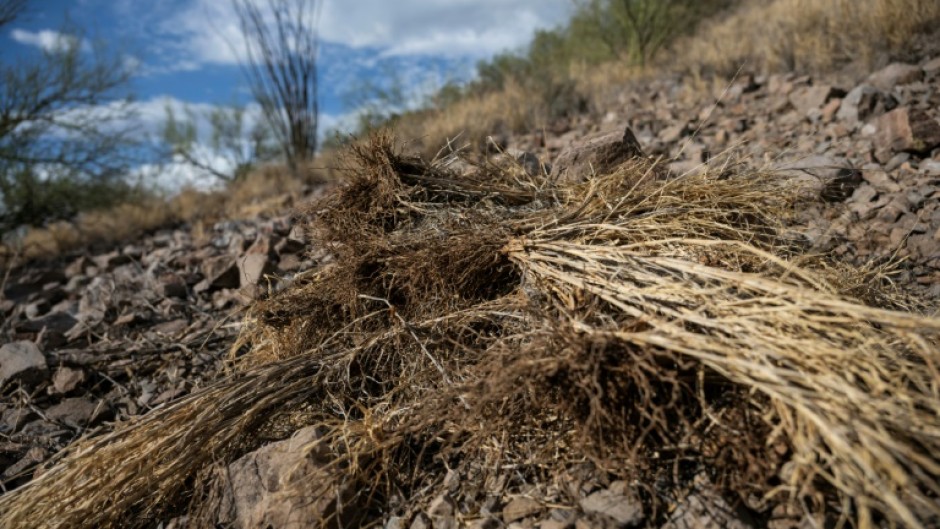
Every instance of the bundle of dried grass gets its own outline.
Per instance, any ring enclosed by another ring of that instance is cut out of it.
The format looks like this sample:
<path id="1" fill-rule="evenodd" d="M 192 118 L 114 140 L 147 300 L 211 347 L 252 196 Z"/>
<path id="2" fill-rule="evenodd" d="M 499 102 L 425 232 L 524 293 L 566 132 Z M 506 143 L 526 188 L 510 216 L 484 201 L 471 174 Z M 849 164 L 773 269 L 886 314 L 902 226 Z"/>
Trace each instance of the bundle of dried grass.
<path id="1" fill-rule="evenodd" d="M 940 320 L 873 306 L 853 296 L 864 284 L 880 304 L 894 303 L 877 287 L 879 270 L 851 270 L 806 253 L 798 238 L 787 237 L 786 220 L 804 197 L 794 185 L 766 175 L 668 177 L 642 159 L 578 184 L 562 184 L 518 170 L 485 166 L 463 178 L 399 154 L 387 137 L 359 147 L 348 185 L 313 208 L 313 239 L 333 252 L 338 261 L 251 308 L 248 329 L 235 349 L 251 351 L 236 359 L 237 375 L 104 438 L 81 442 L 29 486 L 0 498 L 0 517 L 11 526 L 139 526 L 187 507 L 209 517 L 197 482 L 215 462 L 226 462 L 277 434 L 277 424 L 321 424 L 336 455 L 335 471 L 358 483 L 362 508 L 397 499 L 412 503 L 439 490 L 444 469 L 479 461 L 483 467 L 511 464 L 517 476 L 531 476 L 587 456 L 611 472 L 645 483 L 654 510 L 658 495 L 703 471 L 727 495 L 747 499 L 749 507 L 764 513 L 780 503 L 794 503 L 827 519 L 870 527 L 881 521 L 925 528 L 940 516 L 940 392 Z"/>

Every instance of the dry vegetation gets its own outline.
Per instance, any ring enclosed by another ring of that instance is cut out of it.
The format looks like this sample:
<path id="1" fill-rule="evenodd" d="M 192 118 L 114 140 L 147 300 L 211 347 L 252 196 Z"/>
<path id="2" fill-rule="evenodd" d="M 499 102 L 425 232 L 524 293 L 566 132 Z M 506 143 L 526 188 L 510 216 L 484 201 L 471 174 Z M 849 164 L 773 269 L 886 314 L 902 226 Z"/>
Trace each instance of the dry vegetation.
<path id="1" fill-rule="evenodd" d="M 283 167 L 275 166 L 262 167 L 219 191 L 200 191 L 186 188 L 171 198 L 153 197 L 101 210 L 93 210 L 81 214 L 73 221 L 58 221 L 41 228 L 30 228 L 18 242 L 0 246 L 0 264 L 15 259 L 18 263 L 25 260 L 51 258 L 93 245 L 107 245 L 131 241 L 151 231 L 184 223 L 195 225 L 210 224 L 223 219 L 251 218 L 261 214 L 280 214 L 293 205 L 293 199 L 305 185 L 324 182 L 332 178 L 331 158 L 325 155 L 300 171 L 300 176 L 294 176 Z"/>
<path id="2" fill-rule="evenodd" d="M 853 61 L 859 61 L 869 65 L 890 56 L 904 57 L 919 40 L 936 32 L 940 24 L 940 2 L 926 0 L 751 0 L 728 16 L 715 18 L 707 22 L 695 36 L 677 43 L 673 52 L 684 68 L 690 71 L 702 71 L 732 76 L 742 65 L 751 70 L 791 70 L 807 72 L 826 71 Z"/>
<path id="3" fill-rule="evenodd" d="M 103 437 L 77 443 L 29 485 L 0 498 L 0 516 L 12 525 L 39 520 L 48 526 L 135 527 L 188 508 L 198 520 L 211 520 L 214 467 L 302 424 L 321 424 L 334 461 L 335 482 L 316 489 L 334 495 L 341 481 L 359 496 L 345 500 L 360 515 L 375 515 L 393 495 L 411 505 L 439 493 L 446 468 L 492 471 L 512 467 L 515 481 L 536 478 L 586 457 L 618 476 L 640 483 L 654 519 L 662 519 L 660 500 L 703 472 L 728 496 L 761 498 L 767 508 L 786 502 L 832 523 L 842 519 L 865 529 L 884 520 L 913 528 L 930 527 L 940 516 L 940 416 L 940 320 L 894 309 L 903 301 L 880 289 L 879 272 L 834 266 L 821 257 L 804 255 L 800 242 L 787 237 L 786 221 L 803 198 L 794 183 L 749 173 L 669 178 L 642 159 L 581 183 L 562 184 L 512 168 L 481 167 L 472 175 L 459 177 L 400 153 L 386 137 L 358 147 L 347 184 L 315 205 L 309 230 L 317 246 L 331 248 L 339 264 L 312 273 L 251 309 L 231 377 Z"/>
<path id="4" fill-rule="evenodd" d="M 677 69 L 701 83 L 701 77 L 727 79 L 743 69 L 750 71 L 795 71 L 809 73 L 828 71 L 853 63 L 869 67 L 890 57 L 903 59 L 925 41 L 940 34 L 940 2 L 927 0 L 743 0 L 733 8 L 706 19 L 693 35 L 679 38 L 655 60 L 642 67 L 620 59 L 598 63 L 576 59 L 578 53 L 562 48 L 548 66 L 540 66 L 529 59 L 533 69 L 552 68 L 539 74 L 544 86 L 572 81 L 578 94 L 589 102 L 612 101 L 611 95 L 631 80 Z M 552 105 L 565 104 L 542 96 L 558 94 L 523 87 L 525 83 L 514 81 L 497 90 L 470 95 L 443 109 L 426 111 L 405 117 L 395 124 L 395 129 L 402 137 L 416 140 L 427 154 L 433 153 L 449 139 L 459 136 L 458 144 L 479 147 L 487 135 L 503 132 L 533 132 L 552 125 Z"/>

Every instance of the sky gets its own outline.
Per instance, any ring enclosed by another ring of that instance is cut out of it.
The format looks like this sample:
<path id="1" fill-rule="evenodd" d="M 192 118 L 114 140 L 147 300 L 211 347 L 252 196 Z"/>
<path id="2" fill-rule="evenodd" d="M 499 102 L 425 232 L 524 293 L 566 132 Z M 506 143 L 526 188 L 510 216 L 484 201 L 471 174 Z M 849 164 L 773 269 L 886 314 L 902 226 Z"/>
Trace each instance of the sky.
<path id="1" fill-rule="evenodd" d="M 475 63 L 501 51 L 523 49 L 537 29 L 555 27 L 566 20 L 573 8 L 573 0 L 323 0 L 318 27 L 321 43 L 318 65 L 320 78 L 321 132 L 343 126 L 361 103 L 361 87 L 368 83 L 381 83 L 395 77 L 413 94 L 425 94 L 451 80 L 464 81 L 473 76 Z M 123 56 L 136 73 L 131 86 L 141 130 L 157 133 L 164 123 L 167 107 L 207 109 L 215 105 L 250 104 L 251 98 L 243 79 L 233 43 L 239 42 L 237 18 L 226 0 L 33 0 L 24 15 L 0 31 L 0 47 L 5 58 L 23 59 L 57 45 L 65 27 L 81 27 L 88 49 L 94 41 Z"/>

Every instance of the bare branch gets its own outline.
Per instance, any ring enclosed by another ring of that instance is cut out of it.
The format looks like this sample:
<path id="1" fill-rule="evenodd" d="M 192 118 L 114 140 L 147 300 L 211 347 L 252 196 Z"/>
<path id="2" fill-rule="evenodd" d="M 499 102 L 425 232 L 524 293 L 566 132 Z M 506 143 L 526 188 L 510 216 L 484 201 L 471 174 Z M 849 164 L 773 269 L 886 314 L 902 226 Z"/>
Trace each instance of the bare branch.
<path id="1" fill-rule="evenodd" d="M 318 21 L 320 4 L 317 0 L 264 0 L 262 4 L 253 0 L 232 0 L 245 40 L 245 59 L 242 66 L 254 96 L 261 107 L 266 120 L 281 146 L 285 159 L 292 168 L 296 168 L 298 163 L 311 158 L 317 149 L 318 109 L 317 84 L 318 80 L 316 64 L 319 44 L 316 26 Z"/>
<path id="2" fill-rule="evenodd" d="M 0 0 L 0 27 L 7 25 L 18 17 L 26 7 L 28 0 Z"/>

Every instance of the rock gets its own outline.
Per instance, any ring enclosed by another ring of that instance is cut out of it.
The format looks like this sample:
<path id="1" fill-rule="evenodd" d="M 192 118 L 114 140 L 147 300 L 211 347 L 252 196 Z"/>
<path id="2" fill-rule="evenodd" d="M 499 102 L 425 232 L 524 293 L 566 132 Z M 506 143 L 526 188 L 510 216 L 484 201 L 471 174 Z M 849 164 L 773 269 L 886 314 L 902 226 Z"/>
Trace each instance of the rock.
<path id="1" fill-rule="evenodd" d="M 32 387 L 44 380 L 48 373 L 46 359 L 35 343 L 28 341 L 19 341 L 6 344 L 0 348 L 0 391 L 4 390 L 14 383 L 18 382 L 28 387 Z"/>
<path id="2" fill-rule="evenodd" d="M 503 521 L 507 524 L 523 519 L 541 512 L 543 508 L 539 502 L 533 499 L 526 497 L 517 497 L 509 502 L 503 509 L 502 514 Z"/>
<path id="3" fill-rule="evenodd" d="M 874 138 L 875 151 L 880 160 L 888 161 L 896 152 L 908 152 L 922 154 L 928 152 L 940 144 L 940 122 L 930 116 L 924 111 L 907 107 L 901 107 L 881 116 L 876 123 L 878 130 Z"/>
<path id="4" fill-rule="evenodd" d="M 76 327 L 78 320 L 69 313 L 59 312 L 54 312 L 40 318 L 17 323 L 15 327 L 18 332 L 31 333 L 38 333 L 43 332 L 60 336 L 72 330 Z"/>
<path id="5" fill-rule="evenodd" d="M 910 84 L 922 80 L 924 76 L 924 70 L 920 67 L 913 65 L 902 63 L 893 63 L 870 75 L 867 81 L 879 89 L 888 92 L 892 91 L 896 86 Z"/>
<path id="6" fill-rule="evenodd" d="M 835 98 L 841 98 L 847 94 L 844 90 L 827 85 L 799 87 L 788 95 L 788 99 L 793 106 L 801 115 L 806 116 L 813 110 L 821 110 L 827 102 Z"/>
<path id="7" fill-rule="evenodd" d="M 151 332 L 172 336 L 177 336 L 189 326 L 189 321 L 185 319 L 177 319 L 153 325 L 150 329 Z"/>
<path id="8" fill-rule="evenodd" d="M 282 257 L 285 255 L 295 255 L 300 253 L 305 249 L 305 245 L 302 241 L 291 238 L 283 238 L 275 246 L 275 250 L 278 256 Z"/>
<path id="9" fill-rule="evenodd" d="M 298 430 L 290 439 L 269 444 L 240 458 L 218 473 L 214 484 L 220 495 L 215 518 L 218 525 L 240 529 L 252 529 L 269 527 L 292 528 L 323 527 L 325 519 L 328 527 L 354 526 L 359 513 L 356 504 L 350 502 L 353 491 L 335 480 L 337 476 L 325 468 L 331 459 L 328 449 L 320 441 L 321 435 L 315 426 Z"/>
<path id="10" fill-rule="evenodd" d="M 64 270 L 65 275 L 71 278 L 72 277 L 80 275 L 86 275 L 95 267 L 95 263 L 92 260 L 85 256 L 81 256 L 68 265 Z"/>
<path id="11" fill-rule="evenodd" d="M 940 160 L 925 160 L 920 164 L 919 169 L 922 173 L 932 176 L 940 176 Z"/>
<path id="12" fill-rule="evenodd" d="M 94 257 L 93 259 L 97 267 L 102 270 L 109 272 L 122 265 L 129 264 L 132 260 L 131 256 L 119 252 L 116 250 L 106 254 Z"/>
<path id="13" fill-rule="evenodd" d="M 431 519 L 424 512 L 418 512 L 415 516 L 410 526 L 410 529 L 433 529 L 433 525 Z"/>
<path id="14" fill-rule="evenodd" d="M 824 123 L 829 123 L 835 118 L 842 105 L 842 98 L 833 98 L 826 103 L 821 110 L 821 118 Z"/>
<path id="15" fill-rule="evenodd" d="M 719 496 L 712 494 L 695 493 L 682 500 L 667 522 L 661 529 L 752 529 L 752 526 L 739 519 L 732 508 Z"/>
<path id="16" fill-rule="evenodd" d="M 21 426 L 37 418 L 37 416 L 32 409 L 19 407 L 5 409 L 0 415 L 0 433 L 9 434 L 15 431 Z"/>
<path id="17" fill-rule="evenodd" d="M 157 278 L 156 294 L 161 297 L 166 298 L 173 298 L 186 299 L 188 291 L 186 283 L 180 276 L 171 273 L 164 274 Z"/>
<path id="18" fill-rule="evenodd" d="M 88 325 L 94 325 L 104 320 L 111 305 L 113 300 L 115 287 L 111 278 L 107 276 L 100 276 L 93 279 L 86 289 L 79 303 L 79 319 Z"/>
<path id="19" fill-rule="evenodd" d="M 926 76 L 931 77 L 940 74 L 940 57 L 936 57 L 923 65 L 922 69 L 926 75 Z"/>
<path id="20" fill-rule="evenodd" d="M 274 272 L 276 268 L 267 254 L 257 253 L 249 253 L 238 259 L 238 267 L 240 286 L 244 287 L 260 285 L 265 276 Z"/>
<path id="21" fill-rule="evenodd" d="M 40 447 L 34 447 L 29 449 L 19 461 L 5 469 L 2 476 L 5 480 L 10 480 L 27 471 L 32 467 L 43 462 L 48 456 L 47 451 Z"/>
<path id="22" fill-rule="evenodd" d="M 771 167 L 777 174 L 791 178 L 813 190 L 818 190 L 819 196 L 825 200 L 831 202 L 843 201 L 850 197 L 863 181 L 862 172 L 857 169 L 847 166 L 847 161 L 838 159 L 828 156 L 815 155 L 794 160 L 782 162 Z"/>
<path id="23" fill-rule="evenodd" d="M 570 521 L 552 520 L 543 520 L 537 524 L 538 529 L 570 529 L 573 525 Z"/>
<path id="24" fill-rule="evenodd" d="M 85 371 L 79 369 L 75 369 L 63 366 L 58 368 L 55 372 L 52 378 L 52 386 L 49 393 L 58 394 L 66 394 L 71 392 L 78 388 L 86 379 Z"/>
<path id="25" fill-rule="evenodd" d="M 678 142 L 688 131 L 687 125 L 683 123 L 684 124 L 678 124 L 667 127 L 661 130 L 659 134 L 659 138 L 663 143 L 670 144 Z"/>
<path id="26" fill-rule="evenodd" d="M 91 425 L 92 423 L 102 419 L 108 407 L 101 402 L 95 402 L 85 397 L 65 398 L 60 403 L 53 406 L 45 411 L 46 417 L 50 420 L 61 422 L 73 427 L 83 427 Z"/>
<path id="27" fill-rule="evenodd" d="M 625 487 L 616 487 L 613 483 L 611 488 L 601 490 L 593 493 L 580 501 L 580 506 L 585 513 L 602 515 L 615 521 L 618 527 L 628 527 L 638 525 L 644 518 L 643 506 L 639 498 L 625 490 Z"/>
<path id="28" fill-rule="evenodd" d="M 593 173 L 602 174 L 610 171 L 621 164 L 637 157 L 642 157 L 643 153 L 632 131 L 628 126 L 622 133 L 614 132 L 600 133 L 589 137 L 569 147 L 560 154 L 553 165 L 551 176 L 554 180 L 561 182 L 579 182 L 590 178 Z"/>
<path id="29" fill-rule="evenodd" d="M 222 289 L 238 288 L 240 284 L 240 273 L 236 260 L 229 256 L 225 255 L 208 259 L 203 262 L 202 271 L 205 278 L 204 284 L 201 289 L 197 284 L 197 290 L 206 291 L 212 291 Z"/>
<path id="30" fill-rule="evenodd" d="M 455 511 L 455 505 L 453 499 L 446 494 L 442 494 L 431 501 L 427 511 L 431 517 L 452 517 Z"/>
<path id="31" fill-rule="evenodd" d="M 41 299 L 27 305 L 24 312 L 28 319 L 37 319 L 51 310 L 51 305 L 47 300 Z"/>
<path id="32" fill-rule="evenodd" d="M 862 84 L 850 91 L 843 99 L 836 117 L 850 126 L 855 126 L 876 115 L 892 109 L 896 105 L 895 100 L 871 85 Z"/>

